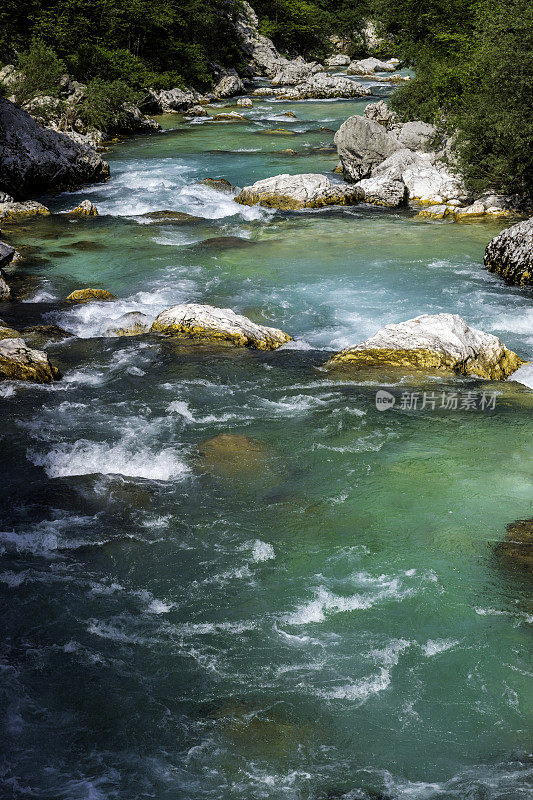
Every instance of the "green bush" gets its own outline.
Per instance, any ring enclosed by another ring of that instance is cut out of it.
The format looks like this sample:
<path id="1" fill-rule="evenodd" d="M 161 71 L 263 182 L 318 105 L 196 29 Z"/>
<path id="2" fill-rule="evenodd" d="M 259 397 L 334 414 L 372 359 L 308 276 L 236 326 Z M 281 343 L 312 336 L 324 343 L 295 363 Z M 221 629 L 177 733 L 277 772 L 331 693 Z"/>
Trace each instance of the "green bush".
<path id="1" fill-rule="evenodd" d="M 21 54 L 19 58 L 18 68 L 21 73 L 21 78 L 10 87 L 11 93 L 15 95 L 17 103 L 22 105 L 38 95 L 56 96 L 59 92 L 61 75 L 65 73 L 65 66 L 63 61 L 59 59 L 53 49 L 49 47 L 40 39 L 34 39 L 29 49 Z"/>
<path id="2" fill-rule="evenodd" d="M 124 104 L 136 103 L 139 99 L 139 94 L 130 87 L 123 81 L 118 80 L 112 81 L 105 81 L 100 78 L 95 78 L 87 85 L 86 96 L 79 109 L 78 114 L 88 127 L 93 127 L 106 132 L 127 127 L 128 115 L 124 108 Z"/>

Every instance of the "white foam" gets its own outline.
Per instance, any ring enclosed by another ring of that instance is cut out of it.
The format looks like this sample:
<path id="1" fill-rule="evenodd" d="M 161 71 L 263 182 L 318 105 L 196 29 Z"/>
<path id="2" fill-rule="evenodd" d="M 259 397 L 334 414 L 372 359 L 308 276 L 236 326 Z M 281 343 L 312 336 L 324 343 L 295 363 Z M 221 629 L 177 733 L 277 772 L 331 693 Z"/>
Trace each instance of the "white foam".
<path id="1" fill-rule="evenodd" d="M 182 416 L 186 421 L 191 423 L 195 421 L 194 415 L 190 412 L 189 407 L 186 401 L 177 400 L 169 404 L 166 409 L 167 413 L 176 413 Z"/>
<path id="2" fill-rule="evenodd" d="M 61 443 L 45 454 L 27 454 L 35 465 L 44 467 L 48 476 L 52 478 L 94 474 L 115 474 L 161 481 L 183 479 L 191 472 L 175 448 L 166 448 L 155 453 L 146 448 L 135 449 L 122 443 L 113 445 L 85 440 L 80 440 L 74 443 Z"/>
<path id="3" fill-rule="evenodd" d="M 528 387 L 529 388 L 533 389 L 533 363 L 527 363 L 521 367 L 509 376 L 507 380 L 510 381 L 516 381 Z"/>
<path id="4" fill-rule="evenodd" d="M 450 639 L 449 640 L 443 639 L 436 640 L 428 640 L 425 645 L 421 645 L 421 649 L 425 654 L 428 657 L 444 652 L 456 646 L 459 642 L 458 640 Z"/>
<path id="5" fill-rule="evenodd" d="M 330 699 L 353 700 L 360 700 L 365 701 L 371 696 L 384 690 L 390 685 L 391 681 L 390 672 L 384 668 L 377 674 L 364 679 L 328 690 L 319 692 L 320 696 Z"/>
<path id="6" fill-rule="evenodd" d="M 270 560 L 275 559 L 275 552 L 273 546 L 269 543 L 257 539 L 253 542 L 252 551 L 252 558 L 254 562 L 258 563 Z"/>

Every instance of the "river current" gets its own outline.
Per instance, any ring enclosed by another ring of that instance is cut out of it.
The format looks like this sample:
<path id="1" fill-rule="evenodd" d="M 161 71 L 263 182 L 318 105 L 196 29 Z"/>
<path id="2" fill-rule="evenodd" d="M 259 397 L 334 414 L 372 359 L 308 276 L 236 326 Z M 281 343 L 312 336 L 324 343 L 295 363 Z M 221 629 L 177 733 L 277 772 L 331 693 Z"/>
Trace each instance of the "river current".
<path id="1" fill-rule="evenodd" d="M 57 215 L 13 229 L 10 240 L 28 256 L 19 269 L 41 278 L 27 302 L 5 306 L 1 317 L 14 326 L 53 321 L 77 335 L 46 348 L 65 376 L 51 387 L 3 382 L 1 546 L 2 797 L 85 800 L 514 800 L 531 796 L 531 664 L 528 652 L 533 611 L 523 576 L 504 570 L 493 552 L 508 523 L 531 516 L 531 423 L 533 372 L 529 365 L 504 384 L 461 378 L 367 373 L 333 378 L 319 369 L 330 353 L 363 340 L 384 325 L 424 313 L 457 312 L 472 326 L 494 333 L 523 357 L 533 358 L 532 291 L 510 287 L 482 268 L 483 247 L 504 225 L 418 221 L 412 212 L 353 207 L 291 213 L 244 207 L 199 180 L 222 177 L 239 187 L 280 172 L 330 172 L 336 164 L 331 133 L 352 113 L 362 113 L 368 100 L 287 103 L 256 99 L 243 124 L 163 117 L 163 132 L 112 145 L 110 182 L 43 201 L 59 212 L 89 197 L 99 209 L 99 218 L 75 222 Z M 184 348 L 158 337 L 109 338 L 103 335 L 112 320 L 132 309 L 152 315 L 180 301 L 224 306 L 293 334 L 295 342 L 274 353 Z M 257 443 L 235 458 L 218 455 L 208 464 L 201 442 L 229 432 Z M 61 302 L 71 290 L 101 285 L 120 299 L 68 308 Z M 154 220 L 144 215 L 166 209 L 190 214 L 192 219 Z M 395 395 L 395 407 L 378 412 L 374 398 L 379 389 Z M 455 392 L 458 406 L 440 407 Z M 281 126 L 293 135 L 265 133 Z"/>

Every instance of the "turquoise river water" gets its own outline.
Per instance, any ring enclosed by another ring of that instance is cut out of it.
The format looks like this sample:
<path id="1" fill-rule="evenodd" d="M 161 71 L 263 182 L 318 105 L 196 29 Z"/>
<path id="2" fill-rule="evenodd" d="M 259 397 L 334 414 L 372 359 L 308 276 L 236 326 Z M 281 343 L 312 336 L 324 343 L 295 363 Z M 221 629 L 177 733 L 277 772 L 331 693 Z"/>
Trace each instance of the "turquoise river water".
<path id="1" fill-rule="evenodd" d="M 523 575 L 503 569 L 493 552 L 508 523 L 531 516 L 531 425 L 533 370 L 528 365 L 505 384 L 462 378 L 371 373 L 331 376 L 319 369 L 330 353 L 366 338 L 382 326 L 424 313 L 457 312 L 470 324 L 495 334 L 524 357 L 533 358 L 533 293 L 508 286 L 482 268 L 483 249 L 501 223 L 463 224 L 417 220 L 412 212 L 357 207 L 286 213 L 238 206 L 229 195 L 198 183 L 205 177 L 223 177 L 238 187 L 277 173 L 331 171 L 336 163 L 331 133 L 352 113 L 362 113 L 367 101 L 291 103 L 256 101 L 245 124 L 220 124 L 163 117 L 163 132 L 112 145 L 110 182 L 46 200 L 55 212 L 68 209 L 87 196 L 98 206 L 100 217 L 75 223 L 60 215 L 11 229 L 10 240 L 28 256 L 18 269 L 41 278 L 26 302 L 4 306 L 1 317 L 13 325 L 55 322 L 77 335 L 46 348 L 65 376 L 52 387 L 2 383 L 1 619 L 2 715 L 1 797 L 58 800 L 516 800 L 531 796 L 531 608 Z M 154 336 L 112 339 L 103 335 L 111 320 L 132 309 L 152 315 L 178 302 L 203 302 L 232 309 L 293 334 L 295 342 L 274 353 L 187 348 Z M 229 432 L 257 443 L 237 456 L 208 457 L 200 443 Z M 119 300 L 69 308 L 61 302 L 74 288 L 94 285 L 109 289 Z M 402 408 L 401 393 L 436 392 L 436 407 Z M 475 394 L 478 407 L 440 408 L 442 393 Z M 193 215 L 189 220 L 150 220 L 145 213 L 168 209 Z M 393 392 L 398 402 L 386 412 L 375 409 L 376 390 Z M 496 393 L 495 407 L 481 408 L 481 393 Z M 264 133 L 274 126 L 293 132 L 284 136 Z"/>

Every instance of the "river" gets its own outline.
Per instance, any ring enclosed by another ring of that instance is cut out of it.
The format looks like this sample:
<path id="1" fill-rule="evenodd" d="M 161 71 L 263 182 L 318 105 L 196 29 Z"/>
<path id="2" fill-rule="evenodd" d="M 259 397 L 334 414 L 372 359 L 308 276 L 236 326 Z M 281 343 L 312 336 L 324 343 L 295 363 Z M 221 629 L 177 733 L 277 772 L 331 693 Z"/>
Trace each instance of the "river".
<path id="1" fill-rule="evenodd" d="M 457 312 L 471 325 L 496 334 L 521 356 L 533 358 L 532 292 L 508 286 L 482 268 L 483 248 L 503 223 L 459 224 L 414 219 L 413 212 L 354 207 L 288 213 L 244 206 L 198 180 L 223 177 L 238 187 L 281 172 L 329 172 L 336 164 L 331 132 L 369 100 L 286 103 L 263 99 L 237 125 L 163 116 L 163 132 L 112 145 L 110 182 L 43 201 L 59 212 L 89 197 L 101 212 L 97 219 L 76 222 L 57 215 L 14 228 L 11 240 L 29 256 L 22 269 L 42 279 L 30 301 L 8 307 L 8 323 L 56 322 L 77 336 L 46 348 L 65 376 L 52 387 L 2 383 L 2 654 L 3 757 L 0 778 L 2 797 L 80 800 L 434 800 L 519 800 L 531 785 L 531 668 L 528 650 L 533 612 L 524 578 L 504 570 L 493 552 L 508 523 L 531 515 L 531 449 L 532 369 L 522 368 L 519 380 L 494 383 L 450 376 L 430 378 L 370 373 L 332 378 L 319 369 L 330 353 L 368 337 L 380 327 L 424 313 Z M 106 327 L 126 310 L 152 315 L 178 302 L 199 302 L 232 309 L 293 334 L 295 342 L 272 354 L 233 349 L 195 351 L 156 337 L 105 338 Z M 61 302 L 71 290 L 93 284 L 108 289 L 120 299 L 68 308 Z M 225 433 L 240 435 L 242 453 L 208 453 L 201 442 Z M 193 215 L 189 219 L 151 220 L 143 214 L 166 209 Z M 395 407 L 378 412 L 374 397 L 379 389 L 395 395 Z M 458 408 L 440 406 L 455 392 Z M 294 135 L 265 133 L 280 126 Z"/>

